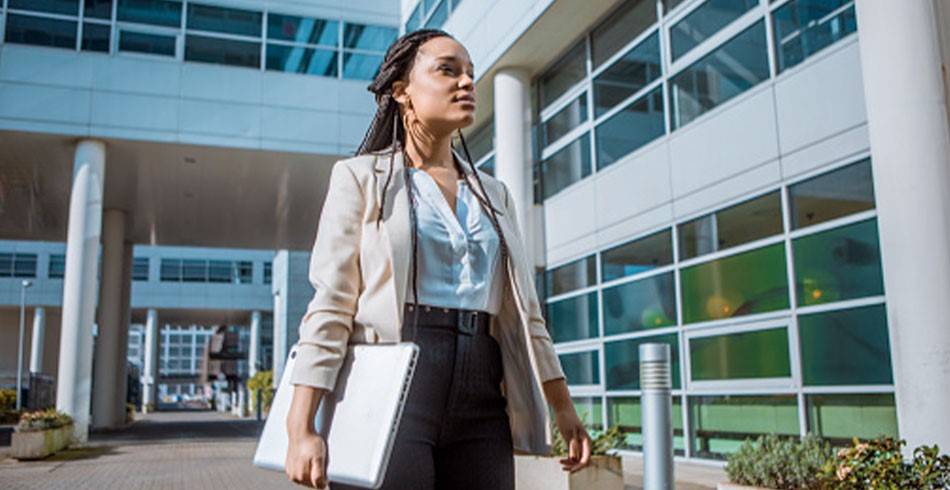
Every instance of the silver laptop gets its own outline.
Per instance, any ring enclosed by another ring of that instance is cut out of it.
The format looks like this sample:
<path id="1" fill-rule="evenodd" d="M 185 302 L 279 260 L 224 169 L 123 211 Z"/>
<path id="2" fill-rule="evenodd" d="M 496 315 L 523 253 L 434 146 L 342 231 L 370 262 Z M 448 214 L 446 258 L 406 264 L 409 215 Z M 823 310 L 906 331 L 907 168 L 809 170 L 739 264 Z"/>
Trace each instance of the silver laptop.
<path id="1" fill-rule="evenodd" d="M 369 488 L 379 488 L 383 482 L 407 394 L 409 390 L 419 350 L 418 344 L 410 342 L 383 344 L 350 344 L 340 371 L 335 389 L 323 397 L 315 415 L 314 428 L 326 439 L 328 452 L 326 464 L 328 481 Z M 253 465 L 283 472 L 288 444 L 286 421 L 291 404 L 294 386 L 290 382 L 296 359 L 297 345 L 291 350 L 255 453 Z"/>

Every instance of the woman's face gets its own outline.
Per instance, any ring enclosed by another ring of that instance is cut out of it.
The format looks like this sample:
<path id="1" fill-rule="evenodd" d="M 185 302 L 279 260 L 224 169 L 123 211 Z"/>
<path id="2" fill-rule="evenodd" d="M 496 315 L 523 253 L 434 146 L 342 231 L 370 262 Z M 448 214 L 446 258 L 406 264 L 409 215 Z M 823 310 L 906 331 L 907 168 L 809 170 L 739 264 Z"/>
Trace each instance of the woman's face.
<path id="1" fill-rule="evenodd" d="M 399 102 L 404 113 L 408 108 L 410 124 L 414 120 L 423 125 L 426 133 L 433 135 L 445 135 L 472 124 L 475 114 L 475 93 L 473 65 L 466 49 L 452 37 L 439 36 L 428 40 L 419 46 L 413 66 L 408 77 L 408 82 L 400 80 L 393 83 L 393 92 L 395 99 Z M 418 128 L 406 127 L 410 133 L 416 133 Z"/>

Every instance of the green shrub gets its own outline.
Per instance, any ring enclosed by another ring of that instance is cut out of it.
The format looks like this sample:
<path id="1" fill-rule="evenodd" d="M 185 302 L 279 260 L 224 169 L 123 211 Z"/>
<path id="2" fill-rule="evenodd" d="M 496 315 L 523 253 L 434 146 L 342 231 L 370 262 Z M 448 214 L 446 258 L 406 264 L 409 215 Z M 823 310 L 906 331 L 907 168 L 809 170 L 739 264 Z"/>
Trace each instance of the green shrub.
<path id="1" fill-rule="evenodd" d="M 10 411 L 14 410 L 16 403 L 16 389 L 0 389 L 0 412 L 6 411 Z"/>
<path id="2" fill-rule="evenodd" d="M 814 434 L 808 434 L 803 439 L 793 438 L 783 438 L 773 434 L 759 436 L 756 440 L 746 439 L 737 451 L 727 457 L 726 472 L 731 482 L 744 485 L 758 486 L 779 489 L 804 489 L 819 488 L 818 472 L 832 456 L 832 450 L 829 444 Z"/>
<path id="3" fill-rule="evenodd" d="M 45 410 L 28 412 L 23 413 L 16 428 L 17 432 L 37 431 L 62 427 L 73 423 L 71 416 L 63 412 L 59 412 L 54 408 L 50 408 Z"/>
<path id="4" fill-rule="evenodd" d="M 840 449 L 834 458 L 829 460 L 822 468 L 820 476 L 826 488 L 840 489 L 844 490 L 872 488 L 879 489 L 939 489 L 950 488 L 950 455 L 939 455 L 939 446 L 919 446 L 913 452 L 913 459 L 909 462 L 904 461 L 901 450 L 907 441 L 882 436 L 873 440 L 862 442 L 854 438 L 851 447 Z"/>
<path id="5" fill-rule="evenodd" d="M 273 372 L 269 370 L 267 371 L 259 371 L 253 376 L 247 380 L 246 385 L 250 395 L 251 410 L 256 410 L 257 403 L 256 398 L 259 389 L 262 394 L 262 412 L 268 412 L 274 397 L 273 382 Z"/>
<path id="6" fill-rule="evenodd" d="M 625 436 L 620 430 L 619 426 L 611 426 L 606 431 L 594 429 L 588 429 L 588 434 L 591 439 L 591 455 L 606 455 L 608 450 L 614 449 L 619 447 L 623 444 Z M 570 454 L 566 442 L 563 438 L 555 423 L 552 420 L 552 426 L 553 440 L 550 455 L 555 456 L 567 457 Z M 586 413 L 584 419 L 586 422 Z"/>

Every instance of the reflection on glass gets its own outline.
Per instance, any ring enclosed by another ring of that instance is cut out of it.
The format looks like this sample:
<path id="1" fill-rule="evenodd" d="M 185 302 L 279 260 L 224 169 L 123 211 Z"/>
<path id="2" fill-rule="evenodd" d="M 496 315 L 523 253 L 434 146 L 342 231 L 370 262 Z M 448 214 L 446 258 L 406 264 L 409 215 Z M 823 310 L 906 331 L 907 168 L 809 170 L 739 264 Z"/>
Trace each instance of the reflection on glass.
<path id="1" fill-rule="evenodd" d="M 539 86 L 542 109 L 550 104 L 570 88 L 583 79 L 586 75 L 586 58 L 584 41 L 577 43 L 541 76 Z"/>
<path id="2" fill-rule="evenodd" d="M 83 24 L 82 45 L 82 51 L 94 51 L 108 53 L 110 49 L 110 35 L 111 27 L 107 25 L 86 22 Z"/>
<path id="3" fill-rule="evenodd" d="M 678 342 L 676 333 L 661 336 L 643 337 L 625 340 L 606 342 L 604 346 L 605 352 L 605 358 L 606 386 L 608 390 L 640 390 L 639 345 L 643 343 L 666 343 L 670 345 L 671 361 L 671 373 L 673 388 L 678 390 L 681 386 Z"/>
<path id="4" fill-rule="evenodd" d="M 642 426 L 642 415 L 640 397 L 608 397 L 607 401 L 608 415 L 608 427 L 617 426 L 625 435 L 624 443 L 621 447 L 629 450 L 642 451 L 643 447 Z M 685 439 L 683 429 L 683 415 L 681 397 L 673 396 L 672 403 L 671 423 L 673 431 L 673 441 L 674 455 L 685 455 Z"/>
<path id="5" fill-rule="evenodd" d="M 758 0 L 707 0 L 704 4 L 692 11 L 670 28 L 670 38 L 672 58 L 673 62 L 681 56 L 759 4 Z"/>
<path id="6" fill-rule="evenodd" d="M 283 40 L 306 44 L 312 44 L 336 47 L 338 43 L 339 22 L 328 20 L 269 13 L 267 31 L 269 39 Z"/>
<path id="7" fill-rule="evenodd" d="M 839 447 L 850 446 L 853 436 L 865 440 L 876 438 L 881 434 L 898 438 L 898 430 L 894 395 L 890 393 L 881 394 L 845 394 L 805 395 L 808 430 L 830 440 L 833 445 Z"/>
<path id="8" fill-rule="evenodd" d="M 88 18 L 111 19 L 112 13 L 112 0 L 84 0 L 84 17 Z"/>
<path id="9" fill-rule="evenodd" d="M 673 271 L 604 289 L 602 294 L 605 335 L 611 335 L 676 325 L 676 316 Z"/>
<path id="10" fill-rule="evenodd" d="M 388 27 L 377 26 L 346 23 L 344 31 L 343 46 L 346 48 L 355 48 L 369 50 L 385 51 L 395 39 L 398 33 L 397 29 Z"/>
<path id="11" fill-rule="evenodd" d="M 593 29 L 591 33 L 591 47 L 593 67 L 597 67 L 656 22 L 656 6 L 653 0 L 627 0 L 618 8 L 606 17 L 604 21 Z"/>
<path id="12" fill-rule="evenodd" d="M 805 181 L 789 186 L 791 228 L 796 229 L 875 208 L 871 166 L 870 159 L 865 159 L 848 166 L 831 171 Z"/>
<path id="13" fill-rule="evenodd" d="M 544 199 L 549 198 L 567 186 L 586 177 L 591 173 L 590 162 L 590 144 L 589 133 L 585 133 L 577 139 L 541 162 L 540 169 L 542 178 L 543 194 Z"/>
<path id="14" fill-rule="evenodd" d="M 405 32 L 407 33 L 416 30 L 421 26 L 422 18 L 423 11 L 421 10 L 422 2 L 419 2 L 413 10 L 405 25 Z"/>
<path id="15" fill-rule="evenodd" d="M 546 295 L 547 297 L 555 296 L 596 284 L 596 264 L 594 254 L 581 259 L 559 266 L 546 272 L 547 277 L 546 281 L 548 289 Z"/>
<path id="16" fill-rule="evenodd" d="M 493 120 L 489 120 L 471 133 L 471 135 L 465 137 L 465 141 L 471 155 L 472 160 L 476 163 L 493 150 L 494 144 L 494 131 Z"/>
<path id="17" fill-rule="evenodd" d="M 791 376 L 788 337 L 787 329 L 783 327 L 757 331 L 743 332 L 712 336 L 696 337 L 689 340 L 691 379 L 696 381 L 765 378 L 786 378 Z"/>
<path id="18" fill-rule="evenodd" d="M 181 21 L 182 10 L 180 1 L 164 0 L 119 0 L 117 8 L 117 20 L 173 27 L 180 27 Z"/>
<path id="19" fill-rule="evenodd" d="M 774 11 L 772 19 L 775 32 L 775 47 L 778 73 L 798 64 L 813 54 L 832 44 L 857 30 L 855 12 L 852 0 L 791 0 Z"/>
<path id="20" fill-rule="evenodd" d="M 802 362 L 802 381 L 807 386 L 827 385 L 844 385 L 893 384 L 885 305 L 881 304 L 868 306 L 799 316 L 799 331 Z"/>
<path id="21" fill-rule="evenodd" d="M 662 87 L 658 85 L 656 88 L 630 104 L 597 126 L 595 132 L 597 143 L 597 166 L 598 170 L 602 169 L 617 161 L 665 133 Z"/>
<path id="22" fill-rule="evenodd" d="M 77 32 L 77 22 L 55 19 L 37 17 L 8 13 L 5 32 L 5 42 L 33 45 L 75 49 Z"/>
<path id="23" fill-rule="evenodd" d="M 191 29 L 257 37 L 261 36 L 262 12 L 189 3 L 188 7 L 187 28 Z"/>
<path id="24" fill-rule="evenodd" d="M 654 269 L 666 265 L 671 264 L 673 260 L 670 229 L 667 228 L 647 236 L 604 250 L 601 254 L 601 269 L 604 282 Z"/>
<path id="25" fill-rule="evenodd" d="M 8 9 L 14 9 L 59 14 L 72 15 L 76 16 L 79 12 L 79 4 L 77 0 L 8 0 Z"/>
<path id="26" fill-rule="evenodd" d="M 259 67 L 261 63 L 260 57 L 260 42 L 241 41 L 188 34 L 186 37 L 184 57 L 186 61 L 195 61 L 247 67 Z"/>
<path id="27" fill-rule="evenodd" d="M 572 401 L 579 419 L 583 422 L 588 429 L 603 430 L 603 403 L 601 397 L 572 397 Z"/>
<path id="28" fill-rule="evenodd" d="M 802 306 L 827 303 L 850 299 L 883 294 L 883 277 L 876 219 L 872 218 L 857 223 L 798 238 L 792 241 L 798 305 Z"/>
<path id="29" fill-rule="evenodd" d="M 546 304 L 546 324 L 553 342 L 558 343 L 592 338 L 597 337 L 598 333 L 596 292 L 592 292 Z"/>
<path id="30" fill-rule="evenodd" d="M 441 27 L 447 19 L 449 11 L 448 10 L 448 0 L 440 0 L 435 10 L 426 22 L 424 27 L 436 29 Z"/>
<path id="31" fill-rule="evenodd" d="M 343 77 L 349 79 L 371 80 L 374 79 L 379 70 L 383 60 L 383 55 L 377 55 L 363 54 L 344 51 L 343 56 Z"/>
<path id="32" fill-rule="evenodd" d="M 586 92 L 584 92 L 560 110 L 554 115 L 541 124 L 542 147 L 545 147 L 568 133 L 579 125 L 587 120 L 587 99 Z"/>
<path id="33" fill-rule="evenodd" d="M 781 198 L 778 190 L 737 204 L 679 225 L 678 231 L 680 260 L 685 260 L 782 233 L 783 229 L 781 214 Z"/>
<path id="34" fill-rule="evenodd" d="M 715 320 L 789 308 L 788 287 L 784 243 L 779 243 L 685 268 L 681 270 L 682 311 L 684 323 Z"/>
<path id="35" fill-rule="evenodd" d="M 671 79 L 672 119 L 673 128 L 679 128 L 719 105 L 742 93 L 769 77 L 768 58 L 766 48 L 764 23 L 760 20 L 676 75 Z"/>
<path id="36" fill-rule="evenodd" d="M 174 36 L 152 34 L 136 32 L 132 31 L 120 30 L 119 35 L 119 50 L 126 52 L 134 52 L 175 57 L 176 48 L 175 45 L 176 41 Z"/>
<path id="37" fill-rule="evenodd" d="M 572 386 L 583 385 L 599 384 L 599 360 L 597 351 L 590 351 L 567 354 L 561 354 L 558 356 L 568 384 Z"/>
<path id="38" fill-rule="evenodd" d="M 747 437 L 754 439 L 760 435 L 773 433 L 780 435 L 799 436 L 799 425 L 797 401 L 795 395 L 759 395 L 753 396 L 725 395 L 723 396 L 701 396 L 689 397 L 690 424 L 692 433 L 693 455 L 700 458 L 723 459 L 729 454 L 735 452 Z"/>
<path id="39" fill-rule="evenodd" d="M 595 117 L 598 117 L 648 85 L 652 81 L 658 79 L 661 73 L 658 36 L 655 32 L 625 54 L 597 76 L 593 81 Z"/>
<path id="40" fill-rule="evenodd" d="M 337 52 L 332 50 L 273 44 L 267 44 L 266 69 L 270 70 L 330 77 L 337 77 Z"/>
<path id="41" fill-rule="evenodd" d="M 132 278 L 133 281 L 149 281 L 149 257 L 136 257 L 133 259 Z"/>

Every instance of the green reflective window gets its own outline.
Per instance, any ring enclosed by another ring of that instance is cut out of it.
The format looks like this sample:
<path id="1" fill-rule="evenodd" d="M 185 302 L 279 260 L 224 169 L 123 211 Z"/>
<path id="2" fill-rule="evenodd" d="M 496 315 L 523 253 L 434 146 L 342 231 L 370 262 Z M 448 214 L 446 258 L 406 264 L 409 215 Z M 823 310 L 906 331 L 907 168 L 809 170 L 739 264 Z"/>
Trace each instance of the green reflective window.
<path id="1" fill-rule="evenodd" d="M 559 354 L 559 359 L 569 385 L 588 385 L 600 383 L 599 368 L 599 359 L 597 351 L 589 351 L 566 354 Z"/>
<path id="2" fill-rule="evenodd" d="M 559 295 L 578 289 L 596 284 L 596 260 L 594 254 L 581 259 L 562 265 L 547 271 L 547 297 Z"/>
<path id="3" fill-rule="evenodd" d="M 579 418 L 583 421 L 588 429 L 602 430 L 603 426 L 603 406 L 602 397 L 572 397 L 572 401 Z"/>
<path id="4" fill-rule="evenodd" d="M 671 232 L 669 227 L 647 236 L 637 239 L 606 250 L 601 253 L 601 266 L 602 280 L 607 281 L 643 272 L 673 263 L 673 256 Z"/>
<path id="5" fill-rule="evenodd" d="M 687 259 L 726 249 L 756 240 L 783 233 L 781 206 L 781 198 L 779 192 L 775 191 L 689 221 L 679 225 L 678 232 L 680 260 Z"/>
<path id="6" fill-rule="evenodd" d="M 643 446 L 642 427 L 642 415 L 640 397 L 611 397 L 607 399 L 608 415 L 608 427 L 617 425 L 625 435 L 624 443 L 621 448 L 641 451 Z M 672 400 L 672 410 L 671 419 L 673 430 L 673 439 L 674 453 L 678 455 L 685 455 L 685 439 L 683 429 L 683 415 L 681 397 L 675 395 Z"/>
<path id="7" fill-rule="evenodd" d="M 639 345 L 643 343 L 651 343 L 656 342 L 669 344 L 671 353 L 672 383 L 674 389 L 680 389 L 680 374 L 678 340 L 676 334 L 630 339 L 605 343 L 606 386 L 607 390 L 640 390 L 639 353 Z"/>
<path id="8" fill-rule="evenodd" d="M 823 394 L 821 395 L 806 395 L 808 430 L 832 441 L 835 446 L 845 446 L 850 444 L 852 438 L 871 439 L 884 435 L 898 437 L 898 430 L 895 403 L 893 394 Z"/>
<path id="9" fill-rule="evenodd" d="M 755 438 L 762 434 L 799 435 L 798 407 L 795 395 L 742 396 L 726 395 L 724 396 L 702 396 L 689 398 L 690 418 L 692 434 L 693 456 L 702 458 L 725 459 L 726 455 L 737 450 L 746 438 Z"/>
<path id="10" fill-rule="evenodd" d="M 611 335 L 654 328 L 676 325 L 676 315 L 673 271 L 665 273 L 612 287 L 603 290 L 604 328 L 606 335 Z"/>
<path id="11" fill-rule="evenodd" d="M 691 379 L 695 381 L 733 379 L 768 378 L 787 377 L 791 376 L 787 329 L 783 327 L 765 330 L 695 338 L 689 340 Z"/>
<path id="12" fill-rule="evenodd" d="M 564 342 L 596 337 L 598 334 L 596 291 L 546 304 L 547 316 L 546 322 L 554 342 Z"/>
<path id="13" fill-rule="evenodd" d="M 790 223 L 792 228 L 796 229 L 875 208 L 871 164 L 869 158 L 858 162 L 820 175 L 793 185 L 789 186 Z"/>
<path id="14" fill-rule="evenodd" d="M 772 245 L 686 268 L 681 271 L 683 323 L 722 319 L 789 308 L 784 243 L 777 243 Z"/>
<path id="15" fill-rule="evenodd" d="M 892 378 L 886 310 L 883 304 L 798 316 L 802 361 L 802 377 L 805 385 L 839 385 L 892 384 Z"/>
<path id="16" fill-rule="evenodd" d="M 810 305 L 884 294 L 877 220 L 873 218 L 867 220 L 796 239 L 793 244 L 797 299 L 799 305 Z"/>

